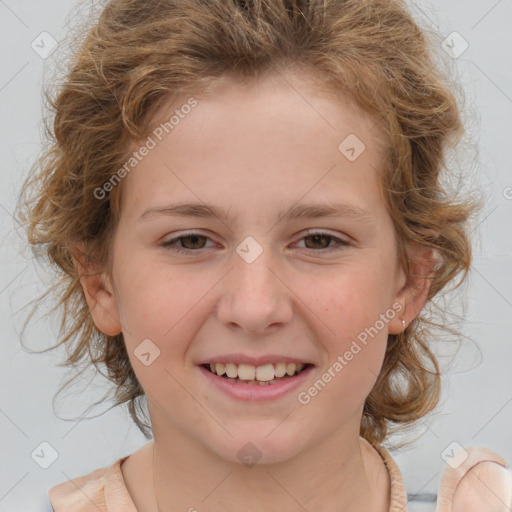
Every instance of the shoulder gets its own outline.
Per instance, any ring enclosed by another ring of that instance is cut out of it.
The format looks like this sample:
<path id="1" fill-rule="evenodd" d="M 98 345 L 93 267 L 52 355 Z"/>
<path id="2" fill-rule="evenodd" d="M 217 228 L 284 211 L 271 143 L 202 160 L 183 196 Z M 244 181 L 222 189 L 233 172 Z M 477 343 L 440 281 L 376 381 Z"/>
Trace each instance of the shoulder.
<path id="1" fill-rule="evenodd" d="M 98 469 L 86 475 L 63 482 L 51 488 L 48 492 L 50 500 L 55 512 L 108 512 L 108 508 L 107 497 L 109 488 L 118 481 L 120 472 L 120 465 L 125 458 L 118 460 L 109 467 Z"/>
<path id="2" fill-rule="evenodd" d="M 438 497 L 437 512 L 502 512 L 510 511 L 512 506 L 512 472 L 503 458 L 486 448 L 476 446 L 464 447 L 458 446 L 457 450 L 453 450 L 446 456 L 447 463 L 442 474 Z"/>

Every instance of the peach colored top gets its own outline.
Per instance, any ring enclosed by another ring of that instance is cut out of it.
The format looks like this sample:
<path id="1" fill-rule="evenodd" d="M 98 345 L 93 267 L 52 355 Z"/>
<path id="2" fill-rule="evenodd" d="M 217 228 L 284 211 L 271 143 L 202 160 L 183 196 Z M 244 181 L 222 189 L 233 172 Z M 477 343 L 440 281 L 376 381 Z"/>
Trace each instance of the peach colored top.
<path id="1" fill-rule="evenodd" d="M 436 512 L 451 512 L 452 508 L 465 512 L 508 511 L 512 510 L 512 473 L 503 459 L 488 449 L 480 447 L 467 447 L 463 457 L 452 461 L 452 465 L 446 464 L 442 476 L 438 495 Z M 124 482 L 121 465 L 128 456 L 119 459 L 109 467 L 96 470 L 89 474 L 57 485 L 50 489 L 48 494 L 55 512 L 138 512 L 131 498 Z M 389 512 L 407 512 L 407 496 L 401 472 L 395 461 L 383 446 L 373 447 L 381 457 L 389 473 L 391 483 Z M 461 491 L 454 500 L 455 491 L 459 487 Z M 362 438 L 363 443 L 370 444 Z"/>

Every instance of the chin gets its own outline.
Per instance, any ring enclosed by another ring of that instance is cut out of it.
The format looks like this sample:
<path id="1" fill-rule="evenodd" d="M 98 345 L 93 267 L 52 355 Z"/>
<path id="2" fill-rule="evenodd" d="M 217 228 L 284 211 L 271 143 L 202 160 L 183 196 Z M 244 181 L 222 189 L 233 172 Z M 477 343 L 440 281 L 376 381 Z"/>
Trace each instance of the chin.
<path id="1" fill-rule="evenodd" d="M 227 461 L 241 464 L 251 468 L 255 465 L 274 464 L 284 462 L 295 457 L 303 450 L 305 441 L 303 437 L 295 436 L 290 434 L 289 430 L 282 428 L 280 433 L 277 429 L 272 432 L 272 428 L 264 429 L 260 426 L 251 428 L 245 430 L 241 428 L 235 431 L 237 434 L 232 437 L 225 435 L 219 444 L 213 444 L 211 438 L 205 443 L 209 449 Z"/>

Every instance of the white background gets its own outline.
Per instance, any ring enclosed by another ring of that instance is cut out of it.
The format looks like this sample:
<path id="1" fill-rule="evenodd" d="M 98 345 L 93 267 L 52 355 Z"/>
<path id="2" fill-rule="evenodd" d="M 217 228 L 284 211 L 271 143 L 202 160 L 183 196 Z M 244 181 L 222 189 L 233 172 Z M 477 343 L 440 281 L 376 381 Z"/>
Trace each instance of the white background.
<path id="1" fill-rule="evenodd" d="M 26 312 L 19 309 L 43 290 L 44 271 L 24 256 L 12 215 L 20 185 L 40 148 L 43 70 L 63 59 L 63 38 L 69 34 L 69 21 L 73 26 L 76 2 L 67 0 L 0 0 L 0 171 L 2 179 L 0 190 L 0 315 L 2 356 L 0 360 L 0 448 L 2 453 L 0 475 L 0 512 L 48 510 L 47 490 L 61 481 L 87 474 L 137 450 L 146 441 L 122 409 L 110 411 L 92 420 L 66 421 L 55 417 L 52 400 L 66 372 L 55 365 L 64 358 L 62 353 L 31 354 L 21 349 L 19 335 Z M 470 46 L 453 64 L 454 70 L 465 90 L 469 116 L 477 116 L 470 126 L 478 148 L 477 179 L 488 200 L 479 225 L 474 233 L 475 259 L 467 286 L 456 293 L 464 295 L 464 334 L 479 346 L 482 358 L 470 341 L 465 341 L 444 380 L 442 403 L 434 415 L 421 421 L 417 432 L 424 434 L 405 450 L 392 453 L 401 468 L 409 495 L 437 492 L 441 472 L 445 464 L 441 454 L 450 443 L 485 446 L 512 463 L 512 242 L 512 202 L 506 192 L 512 185 L 512 172 L 509 158 L 512 111 L 512 61 L 511 0 L 427 0 L 411 3 L 412 12 L 420 21 L 438 29 L 443 38 L 457 31 Z M 69 418 L 78 417 L 91 401 L 99 399 L 107 389 L 103 380 L 98 378 L 60 404 L 59 416 Z M 36 319 L 27 332 L 25 342 L 30 349 L 40 350 L 55 342 L 56 323 Z M 30 46 L 45 30 L 62 44 L 46 62 Z M 43 442 L 47 442 L 58 452 L 58 459 L 47 469 L 40 468 L 30 455 Z M 103 406 L 89 414 L 97 414 L 107 407 Z M 420 509 L 433 510 L 433 504 Z"/>

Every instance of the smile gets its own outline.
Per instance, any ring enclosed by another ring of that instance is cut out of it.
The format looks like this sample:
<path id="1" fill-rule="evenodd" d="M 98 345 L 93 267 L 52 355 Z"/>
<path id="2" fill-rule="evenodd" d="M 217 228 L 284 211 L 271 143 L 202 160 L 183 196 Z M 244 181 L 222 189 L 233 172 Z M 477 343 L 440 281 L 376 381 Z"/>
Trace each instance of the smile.
<path id="1" fill-rule="evenodd" d="M 201 366 L 216 376 L 222 377 L 228 381 L 250 385 L 271 385 L 291 378 L 300 374 L 310 366 L 310 364 L 287 362 L 267 363 L 267 364 L 256 366 L 248 364 L 224 363 L 219 362 L 201 365 Z"/>

